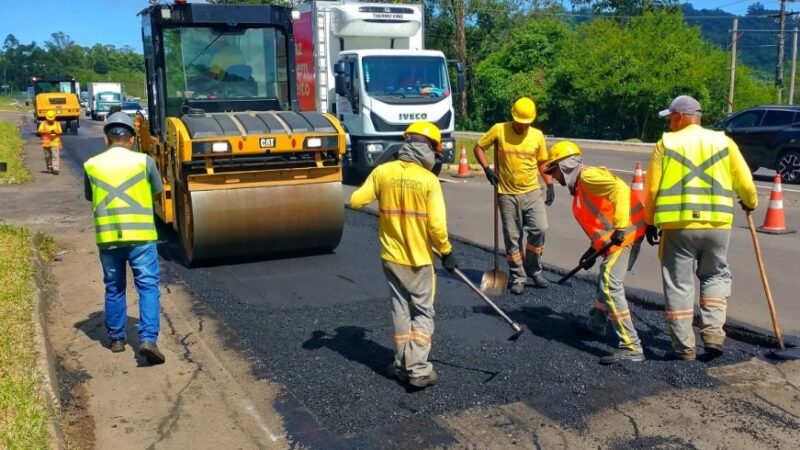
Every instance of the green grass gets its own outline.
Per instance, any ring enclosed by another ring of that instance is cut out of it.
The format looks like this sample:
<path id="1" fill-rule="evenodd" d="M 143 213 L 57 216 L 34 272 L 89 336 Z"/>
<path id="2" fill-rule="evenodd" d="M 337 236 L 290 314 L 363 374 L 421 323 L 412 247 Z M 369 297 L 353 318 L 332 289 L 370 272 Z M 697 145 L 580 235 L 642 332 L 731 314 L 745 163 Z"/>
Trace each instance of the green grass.
<path id="1" fill-rule="evenodd" d="M 5 121 L 0 121 L 0 162 L 7 162 L 7 172 L 0 172 L 0 184 L 10 183 L 8 182 L 19 183 L 33 180 L 32 173 L 22 164 L 22 151 L 24 142 L 17 126 L 11 122 Z"/>
<path id="2" fill-rule="evenodd" d="M 24 100 L 19 100 L 19 107 L 14 105 L 15 99 L 13 98 L 0 96 L 0 111 L 13 111 L 28 112 L 32 111 L 32 106 L 26 106 Z"/>
<path id="3" fill-rule="evenodd" d="M 47 425 L 49 413 L 41 394 L 40 385 L 41 381 L 36 370 L 33 342 L 34 333 L 32 324 L 33 298 L 31 279 L 33 272 L 30 234 L 28 230 L 0 224 L 0 448 L 39 449 L 50 447 Z M 51 239 L 46 239 L 45 252 L 51 252 L 54 247 Z"/>
<path id="4" fill-rule="evenodd" d="M 474 154 L 473 150 L 477 140 L 465 139 L 457 139 L 455 151 L 454 164 L 458 164 L 462 145 L 465 147 L 469 164 L 478 164 Z M 485 150 L 487 162 L 492 166 L 494 157 L 493 155 L 494 149 L 493 147 Z"/>

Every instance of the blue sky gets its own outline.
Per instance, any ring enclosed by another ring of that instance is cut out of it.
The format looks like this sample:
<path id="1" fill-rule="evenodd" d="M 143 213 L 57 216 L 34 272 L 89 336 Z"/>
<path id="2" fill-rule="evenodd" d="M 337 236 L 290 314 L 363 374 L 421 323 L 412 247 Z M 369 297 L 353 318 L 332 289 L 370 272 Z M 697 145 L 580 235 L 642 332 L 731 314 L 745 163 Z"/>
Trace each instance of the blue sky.
<path id="1" fill-rule="evenodd" d="M 98 42 L 119 47 L 128 45 L 140 52 L 142 48 L 140 33 L 140 19 L 136 14 L 148 5 L 147 0 L 0 0 L 3 14 L 0 29 L 0 39 L 4 39 L 8 33 L 12 33 L 23 43 L 34 41 L 41 45 L 49 38 L 52 32 L 63 31 L 81 46 L 91 46 Z M 691 2 L 696 9 L 711 9 L 719 7 L 730 13 L 744 14 L 753 0 L 696 0 Z M 761 0 L 767 9 L 778 9 L 779 0 Z"/>

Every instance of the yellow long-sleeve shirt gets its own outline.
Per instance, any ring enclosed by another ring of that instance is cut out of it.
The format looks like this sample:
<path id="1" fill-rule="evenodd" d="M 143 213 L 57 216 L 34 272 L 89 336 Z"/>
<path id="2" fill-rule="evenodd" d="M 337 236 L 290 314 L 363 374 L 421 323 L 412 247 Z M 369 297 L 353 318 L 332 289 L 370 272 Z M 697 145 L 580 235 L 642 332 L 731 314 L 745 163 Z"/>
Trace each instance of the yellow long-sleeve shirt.
<path id="1" fill-rule="evenodd" d="M 433 264 L 432 246 L 442 254 L 448 254 L 453 250 L 447 232 L 445 204 L 439 181 L 436 176 L 418 164 L 399 160 L 383 164 L 374 169 L 363 185 L 351 195 L 350 204 L 352 208 L 359 209 L 378 199 L 380 213 L 379 226 L 379 236 L 382 248 L 381 258 L 389 262 L 416 267 Z"/>
<path id="2" fill-rule="evenodd" d="M 626 229 L 631 223 L 630 214 L 630 189 L 626 183 L 622 180 L 603 167 L 593 167 L 587 166 L 582 169 L 579 177 L 582 188 L 592 195 L 607 198 L 614 206 L 614 228 L 622 230 Z"/>
<path id="3" fill-rule="evenodd" d="M 749 169 L 735 142 L 727 137 L 730 162 L 732 188 L 745 205 L 754 209 L 758 204 L 757 192 Z M 658 141 L 647 170 L 645 181 L 645 222 L 650 225 L 654 224 L 655 207 L 657 195 L 659 190 L 663 173 L 663 159 L 665 150 L 663 139 Z M 730 224 L 719 222 L 682 221 L 666 223 L 662 226 L 666 229 L 730 229 Z M 675 133 L 685 133 L 698 134 L 711 131 L 705 129 L 698 125 L 689 125 Z"/>

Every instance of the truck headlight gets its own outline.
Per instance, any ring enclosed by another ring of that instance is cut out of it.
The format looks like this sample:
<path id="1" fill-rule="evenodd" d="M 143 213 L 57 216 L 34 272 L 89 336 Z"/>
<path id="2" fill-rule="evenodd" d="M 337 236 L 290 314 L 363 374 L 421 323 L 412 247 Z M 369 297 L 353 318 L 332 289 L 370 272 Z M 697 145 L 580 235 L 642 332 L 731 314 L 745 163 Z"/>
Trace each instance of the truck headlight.
<path id="1" fill-rule="evenodd" d="M 449 140 L 445 141 L 442 141 L 442 149 L 445 150 L 453 150 L 454 146 L 454 141 L 450 141 Z"/>
<path id="2" fill-rule="evenodd" d="M 384 148 L 383 144 L 379 143 L 374 143 L 370 144 L 366 144 L 365 149 L 367 152 L 372 153 L 376 153 L 381 152 L 385 149 Z"/>

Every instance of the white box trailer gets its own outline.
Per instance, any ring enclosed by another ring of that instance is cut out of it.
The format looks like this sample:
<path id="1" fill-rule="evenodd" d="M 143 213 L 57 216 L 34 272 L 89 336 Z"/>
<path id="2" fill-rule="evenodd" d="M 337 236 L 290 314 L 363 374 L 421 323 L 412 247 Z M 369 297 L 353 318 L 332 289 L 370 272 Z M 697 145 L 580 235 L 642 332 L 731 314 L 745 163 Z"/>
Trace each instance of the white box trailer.
<path id="1" fill-rule="evenodd" d="M 122 88 L 121 83 L 113 82 L 89 82 L 87 88 L 87 106 L 86 115 L 92 118 L 92 120 L 99 120 L 107 116 L 110 109 L 114 106 L 121 106 L 122 100 Z"/>
<path id="2" fill-rule="evenodd" d="M 453 161 L 454 143 L 452 136 L 454 128 L 453 89 L 450 84 L 447 60 L 441 51 L 424 49 L 424 16 L 421 4 L 359 3 L 340 1 L 313 1 L 299 6 L 299 16 L 293 23 L 295 39 L 298 99 L 301 111 L 329 112 L 337 116 L 348 132 L 349 144 L 345 167 L 364 172 L 386 161 L 393 159 L 403 142 L 402 134 L 409 124 L 418 120 L 427 120 L 436 124 L 442 131 L 444 155 L 447 162 Z M 463 64 L 457 63 L 458 80 L 456 92 L 463 88 Z"/>

